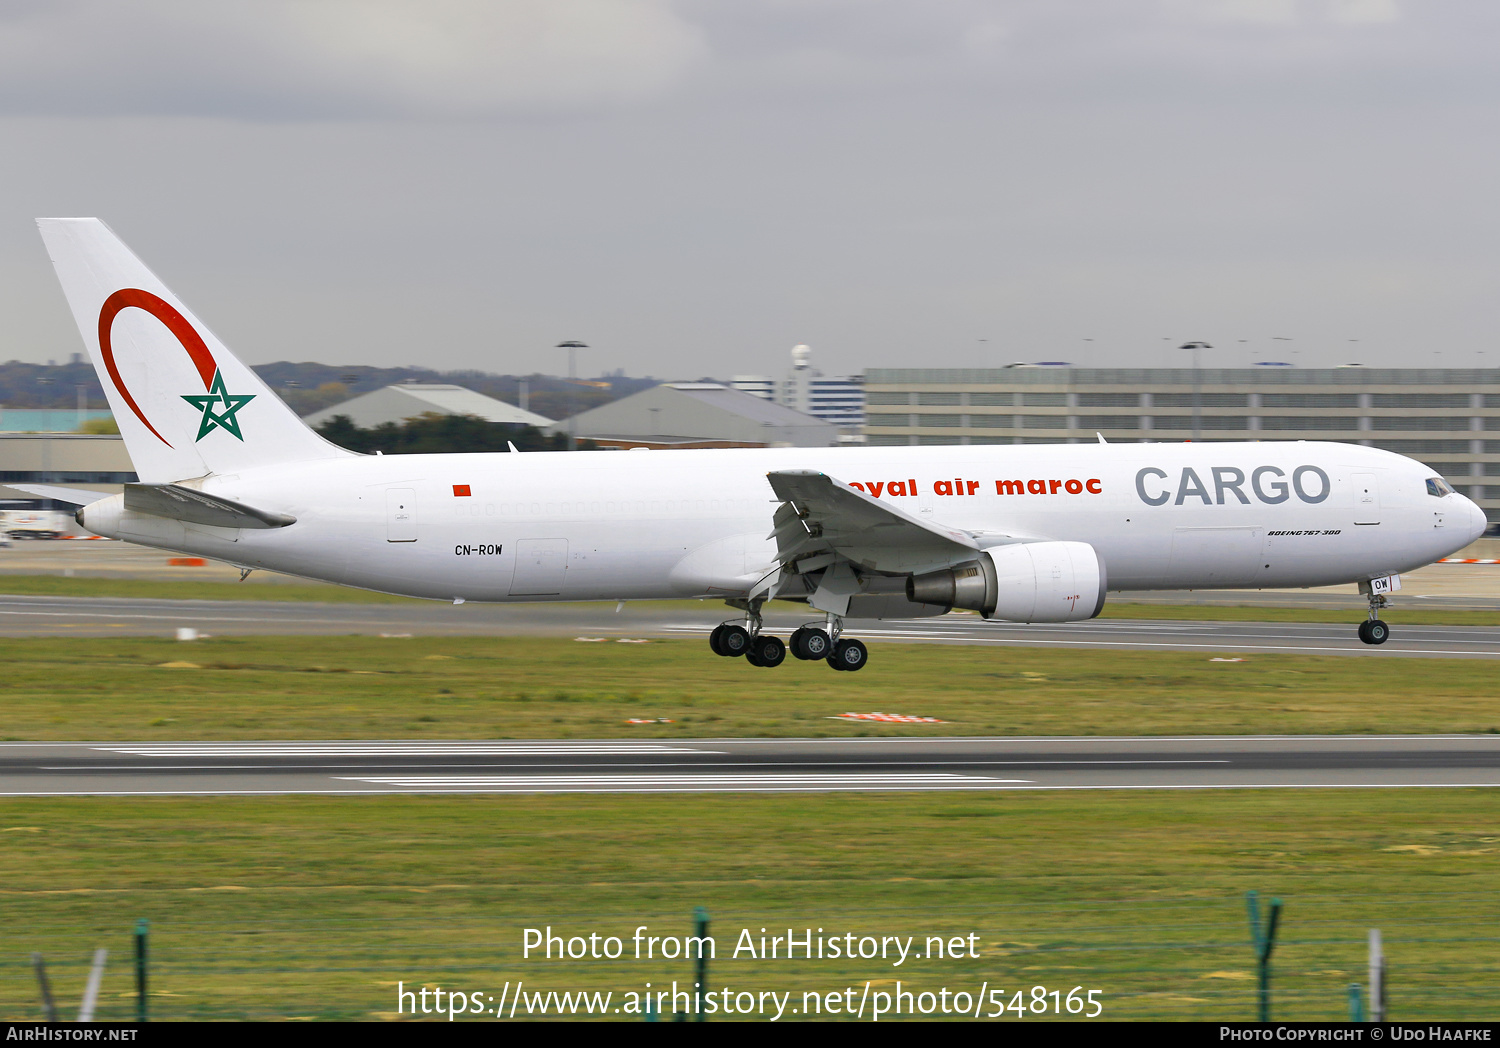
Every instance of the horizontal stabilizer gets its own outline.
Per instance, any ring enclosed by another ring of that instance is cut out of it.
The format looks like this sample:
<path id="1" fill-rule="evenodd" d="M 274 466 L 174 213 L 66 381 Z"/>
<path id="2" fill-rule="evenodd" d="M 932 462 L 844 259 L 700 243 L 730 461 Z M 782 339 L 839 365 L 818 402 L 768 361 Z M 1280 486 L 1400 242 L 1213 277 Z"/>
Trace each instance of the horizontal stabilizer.
<path id="1" fill-rule="evenodd" d="M 15 483 L 7 482 L 3 486 L 41 498 L 68 503 L 79 506 L 85 506 L 110 496 L 109 492 L 103 492 L 52 485 Z"/>
<path id="2" fill-rule="evenodd" d="M 229 528 L 266 529 L 286 527 L 296 522 L 296 518 L 286 514 L 270 513 L 224 498 L 174 484 L 126 484 L 124 492 L 125 510 L 205 525 Z"/>

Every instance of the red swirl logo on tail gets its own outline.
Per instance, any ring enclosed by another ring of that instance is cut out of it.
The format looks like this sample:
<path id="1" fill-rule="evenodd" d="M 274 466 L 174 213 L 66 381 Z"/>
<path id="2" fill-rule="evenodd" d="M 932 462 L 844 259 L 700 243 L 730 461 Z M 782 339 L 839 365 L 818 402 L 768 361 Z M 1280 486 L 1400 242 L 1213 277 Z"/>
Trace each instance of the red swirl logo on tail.
<path id="1" fill-rule="evenodd" d="M 112 329 L 115 318 L 123 309 L 136 308 L 144 310 L 164 324 L 186 351 L 203 381 L 205 390 L 212 389 L 217 371 L 217 364 L 203 339 L 181 313 L 160 297 L 141 289 L 127 288 L 116 291 L 105 300 L 99 315 L 98 336 L 101 355 L 110 378 L 123 399 L 139 420 L 168 447 L 173 447 L 149 421 L 122 379 L 115 360 L 112 344 Z"/>

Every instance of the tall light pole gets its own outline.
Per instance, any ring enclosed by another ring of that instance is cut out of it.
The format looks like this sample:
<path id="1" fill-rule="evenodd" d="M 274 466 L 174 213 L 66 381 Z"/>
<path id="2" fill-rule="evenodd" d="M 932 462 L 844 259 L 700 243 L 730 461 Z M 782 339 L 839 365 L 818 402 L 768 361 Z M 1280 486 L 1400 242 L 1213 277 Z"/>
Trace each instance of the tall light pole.
<path id="1" fill-rule="evenodd" d="M 1192 438 L 1195 442 L 1199 440 L 1201 435 L 1201 413 L 1202 403 L 1200 353 L 1201 349 L 1212 348 L 1208 343 L 1200 341 L 1193 341 L 1184 344 L 1179 348 L 1192 351 L 1193 390 L 1192 401 Z"/>
<path id="2" fill-rule="evenodd" d="M 570 388 L 569 392 L 568 451 L 576 451 L 576 419 L 577 413 L 576 352 L 577 348 L 589 348 L 584 342 L 571 340 L 558 343 L 557 348 L 567 348 L 569 356 L 569 370 L 568 377 Z"/>

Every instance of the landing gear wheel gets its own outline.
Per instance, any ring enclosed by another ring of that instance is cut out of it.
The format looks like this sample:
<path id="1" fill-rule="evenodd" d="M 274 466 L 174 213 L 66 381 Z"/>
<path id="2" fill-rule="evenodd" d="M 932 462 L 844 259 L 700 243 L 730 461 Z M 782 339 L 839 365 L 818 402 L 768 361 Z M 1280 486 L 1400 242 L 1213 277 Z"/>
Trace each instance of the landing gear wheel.
<path id="1" fill-rule="evenodd" d="M 797 659 L 810 661 L 824 659 L 830 654 L 833 645 L 827 633 L 815 627 L 801 627 L 793 633 L 788 645 L 791 652 Z"/>
<path id="2" fill-rule="evenodd" d="M 1358 632 L 1360 640 L 1367 644 L 1378 645 L 1385 643 L 1389 636 L 1389 626 L 1379 618 L 1362 622 Z"/>
<path id="3" fill-rule="evenodd" d="M 868 656 L 866 646 L 856 639 L 840 639 L 833 647 L 832 651 L 827 657 L 828 664 L 836 670 L 847 671 L 857 671 L 865 666 Z"/>
<path id="4" fill-rule="evenodd" d="M 721 624 L 714 632 L 719 637 L 715 651 L 722 656 L 731 657 L 745 655 L 750 648 L 752 639 L 748 631 L 741 626 L 729 624 Z M 709 642 L 713 645 L 713 634 Z"/>
<path id="5" fill-rule="evenodd" d="M 798 627 L 789 637 L 787 641 L 787 647 L 790 654 L 794 657 L 800 660 L 805 658 L 801 651 L 801 641 L 803 636 L 806 631 L 806 627 Z"/>
<path id="6" fill-rule="evenodd" d="M 727 653 L 721 649 L 721 642 L 723 633 L 726 627 L 723 623 L 712 630 L 709 639 L 709 645 L 713 653 L 720 656 L 725 656 Z"/>
<path id="7" fill-rule="evenodd" d="M 754 665 L 770 668 L 780 665 L 784 661 L 787 651 L 786 645 L 778 637 L 768 634 L 761 634 L 753 639 L 746 657 Z"/>

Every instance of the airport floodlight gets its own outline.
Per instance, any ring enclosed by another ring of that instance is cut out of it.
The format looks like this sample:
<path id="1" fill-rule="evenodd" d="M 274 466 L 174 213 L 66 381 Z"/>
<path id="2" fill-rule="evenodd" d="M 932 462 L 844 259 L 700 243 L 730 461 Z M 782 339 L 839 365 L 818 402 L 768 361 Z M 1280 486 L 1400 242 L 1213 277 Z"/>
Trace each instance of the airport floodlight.
<path id="1" fill-rule="evenodd" d="M 569 368 L 568 377 L 570 389 L 569 390 L 568 451 L 576 450 L 576 416 L 578 412 L 577 404 L 576 361 L 576 350 L 582 348 L 589 348 L 584 342 L 573 340 L 559 342 L 555 348 L 567 348 L 569 355 Z"/>
<path id="2" fill-rule="evenodd" d="M 1210 344 L 1203 341 L 1189 341 L 1178 348 L 1191 351 L 1192 355 L 1193 384 L 1192 407 L 1192 439 L 1197 442 L 1200 438 L 1201 426 L 1201 383 L 1200 350 L 1212 348 Z"/>

